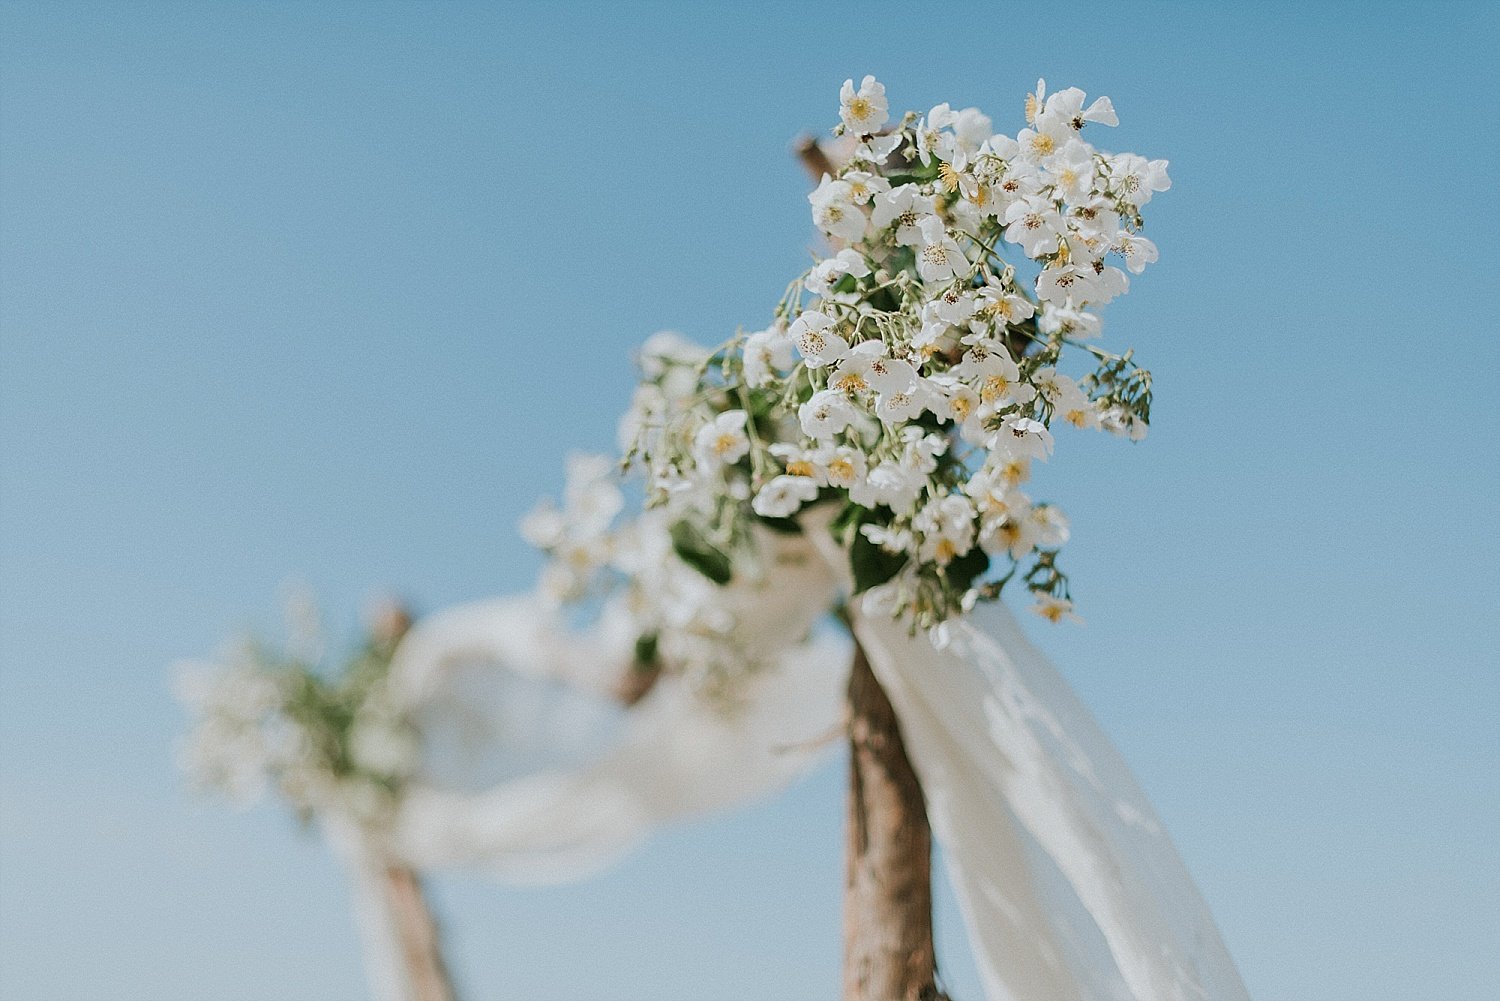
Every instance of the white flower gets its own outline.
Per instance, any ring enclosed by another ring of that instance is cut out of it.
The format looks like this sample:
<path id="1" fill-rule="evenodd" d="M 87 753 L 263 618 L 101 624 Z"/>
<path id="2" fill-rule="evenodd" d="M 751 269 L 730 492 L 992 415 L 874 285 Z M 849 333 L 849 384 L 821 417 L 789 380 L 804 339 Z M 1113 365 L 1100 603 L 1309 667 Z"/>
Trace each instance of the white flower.
<path id="1" fill-rule="evenodd" d="M 1031 508 L 1027 517 L 1035 528 L 1039 546 L 1056 547 L 1065 544 L 1070 536 L 1069 522 L 1063 512 L 1052 504 L 1039 504 Z"/>
<path id="2" fill-rule="evenodd" d="M 844 248 L 832 257 L 820 261 L 812 270 L 804 282 L 804 286 L 809 292 L 822 297 L 829 297 L 833 288 L 846 274 L 858 278 L 868 276 L 871 272 L 868 264 L 862 254 L 851 248 Z"/>
<path id="3" fill-rule="evenodd" d="M 857 241 L 863 237 L 868 221 L 863 209 L 855 202 L 850 185 L 846 181 L 832 179 L 825 175 L 819 187 L 808 196 L 813 212 L 813 219 L 818 228 L 831 236 L 850 242 Z"/>
<path id="4" fill-rule="evenodd" d="M 1056 623 L 1065 618 L 1072 621 L 1081 623 L 1083 620 L 1073 612 L 1073 603 L 1068 599 L 1053 596 L 1039 591 L 1035 596 L 1037 601 L 1031 607 L 1034 612 L 1051 622 Z"/>
<path id="5" fill-rule="evenodd" d="M 818 451 L 810 451 L 785 442 L 779 442 L 769 446 L 769 451 L 782 461 L 788 475 L 812 478 L 822 483 L 824 479 L 820 464 L 820 457 Z"/>
<path id="6" fill-rule="evenodd" d="M 1118 119 L 1109 97 L 1100 97 L 1086 108 L 1082 107 L 1087 94 L 1079 88 L 1071 87 L 1046 98 L 1044 109 L 1038 119 L 1038 127 L 1050 130 L 1057 128 L 1069 128 L 1076 132 L 1081 131 L 1085 123 L 1092 122 L 1110 126 L 1118 126 Z M 1039 80 L 1039 89 L 1043 86 Z"/>
<path id="7" fill-rule="evenodd" d="M 1031 378 L 1031 382 L 1041 397 L 1052 407 L 1055 413 L 1062 415 L 1075 411 L 1092 408 L 1087 396 L 1074 380 L 1051 367 L 1045 367 L 1036 371 Z"/>
<path id="8" fill-rule="evenodd" d="M 1070 203 L 1076 203 L 1088 200 L 1092 189 L 1094 172 L 1093 149 L 1087 144 L 1075 139 L 1070 139 L 1053 155 L 1047 158 L 1042 165 L 1045 179 L 1054 185 L 1057 193 Z"/>
<path id="9" fill-rule="evenodd" d="M 972 549 L 975 537 L 975 512 L 968 499 L 962 495 L 952 494 L 924 505 L 912 522 L 912 530 L 919 539 L 918 558 L 943 566 Z"/>
<path id="10" fill-rule="evenodd" d="M 845 489 L 849 489 L 864 479 L 868 468 L 868 459 L 862 451 L 846 446 L 840 446 L 820 451 L 818 455 L 818 463 L 827 485 Z"/>
<path id="11" fill-rule="evenodd" d="M 986 462 L 964 485 L 964 491 L 987 522 L 1022 515 L 1029 506 L 1029 502 L 1025 495 L 1017 490 L 1005 466 Z"/>
<path id="12" fill-rule="evenodd" d="M 918 122 L 915 131 L 919 156 L 922 161 L 938 160 L 951 161 L 956 150 L 955 137 L 950 133 L 944 131 L 955 119 L 948 103 L 943 103 L 932 108 L 926 117 Z"/>
<path id="13" fill-rule="evenodd" d="M 935 216 L 927 216 L 918 224 L 923 243 L 917 254 L 917 269 L 923 280 L 929 282 L 948 281 L 960 276 L 966 276 L 972 272 L 972 266 L 957 244 L 947 232 L 941 220 Z"/>
<path id="14" fill-rule="evenodd" d="M 924 241 L 919 225 L 924 219 L 933 216 L 934 204 L 931 196 L 923 195 L 915 184 L 905 184 L 875 196 L 871 220 L 875 228 L 882 230 L 896 224 L 895 243 L 904 246 L 915 246 Z"/>
<path id="15" fill-rule="evenodd" d="M 884 393 L 907 391 L 915 385 L 916 371 L 907 361 L 886 357 L 885 343 L 878 341 L 866 341 L 853 346 L 838 364 L 829 381 L 830 387 L 852 396 L 871 390 Z"/>
<path id="16" fill-rule="evenodd" d="M 826 389 L 816 393 L 798 408 L 798 417 L 801 428 L 807 436 L 822 441 L 830 441 L 833 436 L 847 428 L 856 418 L 858 413 L 842 392 Z"/>
<path id="17" fill-rule="evenodd" d="M 905 133 L 897 132 L 889 135 L 869 137 L 855 148 L 854 158 L 872 164 L 880 164 L 885 162 L 902 144 L 905 140 Z"/>
<path id="18" fill-rule="evenodd" d="M 912 508 L 925 487 L 926 481 L 924 473 L 886 459 L 871 470 L 863 483 L 859 483 L 850 489 L 849 496 L 853 502 L 867 508 L 884 505 L 899 513 L 907 512 Z"/>
<path id="19" fill-rule="evenodd" d="M 1015 293 L 992 275 L 986 278 L 986 285 L 977 291 L 978 298 L 977 309 L 982 311 L 1002 324 L 1012 324 L 1021 322 L 1033 316 L 1036 309 L 1029 300 Z"/>
<path id="20" fill-rule="evenodd" d="M 1102 328 L 1102 321 L 1096 314 L 1091 313 L 1074 303 L 1052 303 L 1044 302 L 1038 317 L 1038 327 L 1041 332 L 1048 335 L 1060 334 L 1079 339 L 1090 339 L 1100 335 Z"/>
<path id="21" fill-rule="evenodd" d="M 1007 555 L 1013 560 L 1019 561 L 1024 559 L 1035 550 L 1038 536 L 1036 524 L 1028 517 L 1029 506 L 1024 495 L 1016 495 L 1011 501 L 1007 512 L 987 516 L 981 531 L 979 540 L 981 547 L 992 556 Z"/>
<path id="22" fill-rule="evenodd" d="M 679 399 L 690 394 L 696 381 L 696 368 L 711 354 L 709 350 L 688 340 L 679 333 L 672 331 L 661 331 L 649 337 L 640 349 L 638 363 L 645 378 L 658 384 L 669 399 Z"/>
<path id="23" fill-rule="evenodd" d="M 1044 268 L 1037 278 L 1036 287 L 1037 296 L 1041 301 L 1062 304 L 1072 301 L 1086 302 L 1091 300 L 1092 285 L 1091 276 L 1087 270 L 1070 263 L 1060 266 Z"/>
<path id="24" fill-rule="evenodd" d="M 780 372 L 791 367 L 793 360 L 793 343 L 786 330 L 779 325 L 749 334 L 744 345 L 744 371 L 746 382 L 753 388 L 762 388 L 776 381 L 780 376 Z"/>
<path id="25" fill-rule="evenodd" d="M 745 431 L 747 416 L 744 410 L 730 410 L 717 415 L 712 422 L 699 429 L 694 440 L 694 457 L 700 467 L 711 471 L 736 462 L 749 453 L 750 441 Z"/>
<path id="26" fill-rule="evenodd" d="M 1156 262 L 1159 256 L 1157 248 L 1153 242 L 1143 237 L 1121 233 L 1111 248 L 1124 259 L 1128 270 L 1134 274 L 1141 274 L 1147 265 Z"/>
<path id="27" fill-rule="evenodd" d="M 1058 239 L 1064 228 L 1063 221 L 1050 202 L 1034 197 L 1016 200 L 1006 210 L 1003 221 L 1006 225 L 1003 237 L 1009 242 L 1019 244 L 1027 256 L 1036 259 L 1055 254 L 1058 249 Z"/>
<path id="28" fill-rule="evenodd" d="M 816 481 L 809 477 L 783 474 L 775 477 L 760 489 L 752 502 L 752 509 L 761 517 L 782 518 L 791 516 L 804 504 L 816 499 L 819 487 Z"/>
<path id="29" fill-rule="evenodd" d="M 887 99 L 884 88 L 872 75 L 866 75 L 857 91 L 854 87 L 852 78 L 845 81 L 840 92 L 840 116 L 845 126 L 852 132 L 863 135 L 873 134 L 886 124 L 889 118 Z"/>
<path id="30" fill-rule="evenodd" d="M 1054 447 L 1051 433 L 1042 422 L 1016 414 L 1006 417 L 1001 427 L 991 439 L 993 450 L 1011 457 L 1019 457 L 1045 460 Z"/>
<path id="31" fill-rule="evenodd" d="M 810 310 L 801 314 L 792 324 L 788 331 L 788 335 L 811 368 L 820 368 L 837 362 L 849 351 L 849 343 L 833 331 L 835 320 L 821 311 Z"/>
<path id="32" fill-rule="evenodd" d="M 992 136 L 994 131 L 992 120 L 973 106 L 956 112 L 952 118 L 951 125 L 959 148 L 970 154 L 976 154 Z"/>
<path id="33" fill-rule="evenodd" d="M 1021 380 L 1019 368 L 1001 342 L 986 337 L 972 341 L 960 364 L 954 371 L 976 388 L 981 403 L 989 407 L 991 413 L 1013 406 L 1025 405 L 1035 398 L 1036 390 L 1028 383 Z"/>
<path id="34" fill-rule="evenodd" d="M 899 424 L 911 421 L 921 414 L 924 410 L 931 409 L 933 391 L 919 380 L 910 389 L 882 393 L 877 397 L 876 414 L 878 418 L 888 424 Z"/>
<path id="35" fill-rule="evenodd" d="M 1074 427 L 1081 429 L 1098 429 L 1101 425 L 1099 408 L 1095 401 L 1084 396 L 1080 399 L 1070 400 L 1059 405 L 1055 411 L 1056 415 Z"/>
<path id="36" fill-rule="evenodd" d="M 860 532 L 871 542 L 887 552 L 895 554 L 912 553 L 914 540 L 910 530 L 894 526 L 885 526 L 875 523 L 865 523 L 860 528 Z"/>
<path id="37" fill-rule="evenodd" d="M 889 191 L 891 187 L 889 181 L 882 176 L 865 171 L 846 171 L 840 179 L 848 186 L 850 199 L 857 204 L 863 205 L 869 203 L 878 194 Z"/>
<path id="38" fill-rule="evenodd" d="M 983 444 L 991 434 L 985 426 L 985 421 L 989 414 L 984 409 L 977 393 L 965 383 L 949 376 L 939 376 L 932 380 L 943 395 L 941 414 L 959 425 L 961 437 L 971 444 Z"/>
<path id="39" fill-rule="evenodd" d="M 1150 201 L 1153 193 L 1170 189 L 1171 183 L 1167 173 L 1168 160 L 1147 160 L 1135 154 L 1119 154 L 1110 159 L 1108 174 L 1110 189 L 1123 200 L 1138 208 Z"/>

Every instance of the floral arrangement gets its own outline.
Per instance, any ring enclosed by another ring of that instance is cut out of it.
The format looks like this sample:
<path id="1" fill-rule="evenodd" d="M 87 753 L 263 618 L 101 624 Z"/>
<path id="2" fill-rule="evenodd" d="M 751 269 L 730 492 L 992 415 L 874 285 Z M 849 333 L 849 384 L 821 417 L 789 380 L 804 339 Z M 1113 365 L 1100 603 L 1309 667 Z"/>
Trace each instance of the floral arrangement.
<path id="1" fill-rule="evenodd" d="M 790 283 L 767 328 L 735 337 L 712 352 L 680 346 L 648 351 L 631 412 L 625 465 L 645 472 L 647 508 L 665 512 L 676 553 L 716 583 L 730 579 L 755 525 L 795 533 L 813 505 L 832 508 L 831 526 L 849 554 L 855 592 L 890 583 L 893 608 L 917 627 L 932 628 L 1019 579 L 1035 597 L 1035 610 L 1052 621 L 1073 616 L 1071 594 L 1056 557 L 1070 530 L 1063 512 L 1024 493 L 1034 463 L 1050 457 L 1057 422 L 1141 439 L 1149 422 L 1152 377 L 1131 358 L 1099 348 L 1100 308 L 1128 289 L 1129 278 L 1157 259 L 1157 248 L 1141 234 L 1143 206 L 1169 186 L 1166 161 L 1099 151 L 1084 136 L 1118 121 L 1111 102 L 1072 88 L 1048 94 L 1042 81 L 1026 101 L 1026 126 L 1015 135 L 997 134 L 981 111 L 941 106 L 891 122 L 883 85 L 867 77 L 843 85 L 837 128 L 849 155 L 809 196 L 813 220 L 833 250 Z M 1064 369 L 1079 356 L 1090 366 L 1076 377 Z"/>
<path id="2" fill-rule="evenodd" d="M 393 606 L 375 616 L 367 637 L 341 665 L 329 665 L 321 653 L 322 643 L 311 630 L 302 629 L 303 639 L 280 651 L 250 640 L 233 646 L 216 664 L 184 664 L 177 675 L 177 696 L 194 718 L 193 728 L 180 747 L 180 763 L 195 787 L 222 792 L 241 805 L 253 804 L 270 786 L 290 803 L 304 821 L 328 810 L 339 810 L 370 824 L 389 818 L 418 759 L 418 732 L 389 699 L 386 682 L 392 655 L 410 620 Z M 313 621 L 308 613 L 300 616 L 304 624 Z"/>

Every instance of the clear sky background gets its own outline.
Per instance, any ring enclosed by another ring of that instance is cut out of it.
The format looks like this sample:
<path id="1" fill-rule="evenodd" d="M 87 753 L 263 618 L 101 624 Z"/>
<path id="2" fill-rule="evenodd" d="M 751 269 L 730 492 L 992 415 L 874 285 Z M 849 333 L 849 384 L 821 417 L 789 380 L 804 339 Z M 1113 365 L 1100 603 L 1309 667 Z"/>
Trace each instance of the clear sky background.
<path id="1" fill-rule="evenodd" d="M 873 71 L 897 108 L 976 104 L 1013 132 L 1036 77 L 1112 96 L 1125 124 L 1095 142 L 1172 160 L 1173 190 L 1148 206 L 1163 260 L 1108 312 L 1107 343 L 1134 347 L 1157 375 L 1156 426 L 1145 444 L 1067 435 L 1037 485 L 1074 518 L 1068 560 L 1087 625 L 1032 629 L 1120 745 L 1177 838 L 1257 1001 L 1483 1001 L 1500 981 L 1500 633 L 1497 629 L 1497 159 L 1493 6 L 1300 5 L 1227 12 L 1202 4 L 664 6 L 3 4 L 0 11 L 0 997 L 7 1001 L 339 1001 L 365 992 L 341 874 L 320 844 L 271 806 L 240 815 L 184 793 L 170 754 L 181 725 L 166 667 L 247 627 L 275 628 L 282 581 L 305 581 L 349 637 L 367 596 L 394 588 L 427 609 L 527 587 L 537 564 L 513 526 L 538 495 L 557 490 L 567 449 L 607 449 L 632 385 L 631 347 L 665 326 L 714 342 L 740 324 L 759 325 L 814 243 L 792 138 L 834 124 L 838 83 Z M 671 831 L 605 877 L 572 888 L 517 892 L 453 874 L 435 887 L 467 998 L 579 1001 L 822 1001 L 837 993 L 842 771 L 835 760 L 773 803 Z M 960 1001 L 980 997 L 951 904 L 940 915 L 944 969 Z"/>

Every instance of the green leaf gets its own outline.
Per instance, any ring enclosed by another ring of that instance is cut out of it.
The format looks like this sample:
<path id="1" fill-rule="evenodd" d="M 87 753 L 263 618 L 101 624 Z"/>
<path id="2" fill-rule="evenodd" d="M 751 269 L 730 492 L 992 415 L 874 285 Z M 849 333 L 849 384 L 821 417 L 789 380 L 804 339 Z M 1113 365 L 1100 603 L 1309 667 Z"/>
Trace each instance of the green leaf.
<path id="1" fill-rule="evenodd" d="M 946 574 L 949 581 L 953 586 L 961 591 L 965 591 L 972 587 L 975 580 L 989 569 L 990 557 L 979 546 L 974 546 L 967 553 L 951 561 L 946 568 Z"/>
<path id="2" fill-rule="evenodd" d="M 757 516 L 758 523 L 777 533 L 796 536 L 802 534 L 802 529 L 797 519 L 786 517 L 777 518 Z"/>
<path id="3" fill-rule="evenodd" d="M 658 635 L 654 633 L 647 633 L 638 637 L 634 646 L 634 661 L 637 666 L 649 666 L 656 662 L 658 655 Z"/>
<path id="4" fill-rule="evenodd" d="M 849 548 L 851 565 L 854 578 L 854 594 L 859 594 L 889 581 L 899 573 L 908 561 L 908 557 L 901 553 L 890 553 L 871 541 L 861 532 L 855 531 Z"/>
<path id="5" fill-rule="evenodd" d="M 697 527 L 686 521 L 673 524 L 670 534 L 674 549 L 679 558 L 713 582 L 720 585 L 727 584 L 732 576 L 731 564 L 727 555 L 712 545 Z"/>

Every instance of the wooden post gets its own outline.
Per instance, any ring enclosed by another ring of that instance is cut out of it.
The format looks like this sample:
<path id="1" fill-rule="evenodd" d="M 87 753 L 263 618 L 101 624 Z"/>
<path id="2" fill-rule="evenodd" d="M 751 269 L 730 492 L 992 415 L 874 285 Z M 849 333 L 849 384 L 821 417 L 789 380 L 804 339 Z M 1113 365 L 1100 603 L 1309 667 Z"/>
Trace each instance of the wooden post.
<path id="1" fill-rule="evenodd" d="M 400 950 L 403 967 L 408 977 L 412 1001 L 455 1001 L 456 996 L 442 956 L 440 938 L 437 923 L 427 903 L 419 877 L 409 867 L 388 863 L 384 868 L 382 890 Z"/>
<path id="2" fill-rule="evenodd" d="M 871 669 L 865 651 L 856 643 L 848 690 L 850 758 L 845 867 L 843 1001 L 932 1001 L 944 997 L 937 988 L 932 916 L 931 871 L 931 836 L 921 785 L 907 756 L 894 709 Z"/>

